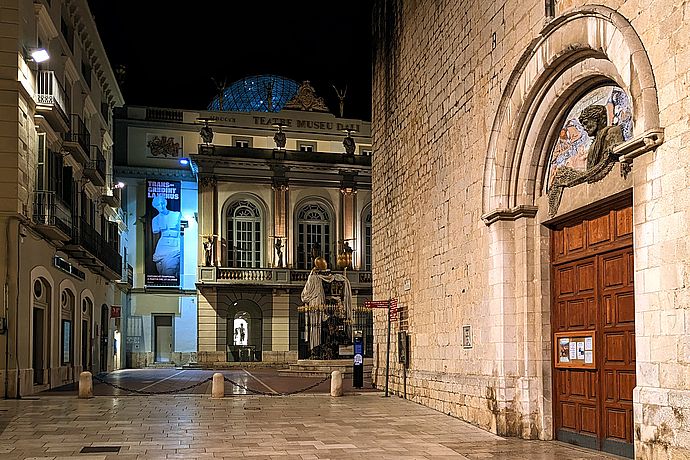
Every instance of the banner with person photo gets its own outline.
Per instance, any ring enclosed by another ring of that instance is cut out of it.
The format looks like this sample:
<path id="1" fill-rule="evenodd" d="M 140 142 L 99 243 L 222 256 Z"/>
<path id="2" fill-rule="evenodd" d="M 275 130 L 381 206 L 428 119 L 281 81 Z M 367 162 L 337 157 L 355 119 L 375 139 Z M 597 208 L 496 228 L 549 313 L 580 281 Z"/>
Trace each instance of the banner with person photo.
<path id="1" fill-rule="evenodd" d="M 145 286 L 180 287 L 181 236 L 181 183 L 177 181 L 146 180 L 146 210 L 145 247 Z"/>

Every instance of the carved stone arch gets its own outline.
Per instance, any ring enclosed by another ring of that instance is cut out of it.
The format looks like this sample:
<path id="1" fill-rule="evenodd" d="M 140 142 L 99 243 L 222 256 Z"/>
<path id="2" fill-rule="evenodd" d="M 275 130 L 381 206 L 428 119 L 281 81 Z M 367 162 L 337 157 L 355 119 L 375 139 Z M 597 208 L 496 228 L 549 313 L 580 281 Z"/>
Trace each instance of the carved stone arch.
<path id="1" fill-rule="evenodd" d="M 321 196 L 315 195 L 309 195 L 299 200 L 296 204 L 293 210 L 293 215 L 295 215 L 306 205 L 313 203 L 317 203 L 323 205 L 331 215 L 334 220 L 336 215 L 335 207 L 329 199 Z"/>
<path id="2" fill-rule="evenodd" d="M 608 82 L 618 84 L 629 96 L 632 102 L 634 126 L 634 141 L 660 132 L 657 94 L 651 64 L 639 36 L 627 20 L 615 11 L 603 6 L 586 6 L 568 11 L 551 21 L 537 38 L 533 40 L 509 78 L 494 119 L 485 163 L 483 193 L 483 219 L 488 224 L 501 219 L 512 219 L 536 213 L 535 200 L 543 180 L 543 169 L 556 122 L 576 99 L 590 89 Z"/>
<path id="3" fill-rule="evenodd" d="M 269 221 L 270 215 L 270 208 L 262 198 L 255 194 L 246 192 L 238 192 L 230 195 L 225 201 L 222 206 L 221 217 L 222 219 L 226 219 L 226 215 L 229 208 L 237 201 L 246 200 L 253 202 L 258 206 L 265 221 Z"/>
<path id="4" fill-rule="evenodd" d="M 87 316 L 93 324 L 95 312 L 95 297 L 93 293 L 90 289 L 86 288 L 81 291 L 78 305 L 79 311 L 79 316 L 83 318 Z M 90 302 L 90 311 L 85 313 L 83 309 L 83 302 L 88 299 Z"/>
<path id="5" fill-rule="evenodd" d="M 63 279 L 60 283 L 59 285 L 58 294 L 62 292 L 64 290 L 68 288 L 75 297 L 75 302 L 77 298 L 77 293 L 79 292 L 73 282 L 69 279 Z"/>
<path id="6" fill-rule="evenodd" d="M 43 266 L 36 266 L 31 270 L 30 275 L 31 284 L 29 285 L 33 288 L 34 282 L 40 278 L 49 286 L 47 286 L 50 290 L 50 296 L 49 303 L 52 305 L 56 305 L 56 302 L 60 299 L 56 295 L 55 282 L 53 277 L 47 268 Z"/>

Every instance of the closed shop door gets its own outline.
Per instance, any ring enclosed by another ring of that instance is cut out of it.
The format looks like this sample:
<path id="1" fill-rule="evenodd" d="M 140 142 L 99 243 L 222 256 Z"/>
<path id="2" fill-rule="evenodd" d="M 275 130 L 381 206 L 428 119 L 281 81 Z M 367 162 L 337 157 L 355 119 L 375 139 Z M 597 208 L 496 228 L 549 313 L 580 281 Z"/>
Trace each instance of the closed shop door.
<path id="1" fill-rule="evenodd" d="M 587 447 L 633 457 L 633 427 L 632 396 L 635 383 L 635 355 L 632 229 L 632 211 L 629 207 L 567 225 L 552 231 L 553 302 L 552 307 L 552 328 L 554 333 L 577 333 L 583 331 L 592 331 L 595 338 L 594 369 L 562 368 L 554 366 L 554 410 L 556 435 L 557 439 Z"/>

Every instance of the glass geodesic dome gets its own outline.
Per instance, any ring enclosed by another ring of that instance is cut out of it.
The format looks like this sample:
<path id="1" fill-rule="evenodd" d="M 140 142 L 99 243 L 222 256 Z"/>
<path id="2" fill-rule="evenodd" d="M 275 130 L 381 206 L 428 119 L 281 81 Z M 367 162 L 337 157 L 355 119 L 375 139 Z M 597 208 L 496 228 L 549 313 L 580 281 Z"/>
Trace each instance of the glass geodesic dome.
<path id="1" fill-rule="evenodd" d="M 231 111 L 248 112 L 252 111 L 263 112 L 276 112 L 281 110 L 285 104 L 295 96 L 299 87 L 298 83 L 293 80 L 284 77 L 273 75 L 258 75 L 244 78 L 233 83 L 224 89 L 221 108 L 219 95 L 214 98 L 207 108 L 212 111 Z"/>

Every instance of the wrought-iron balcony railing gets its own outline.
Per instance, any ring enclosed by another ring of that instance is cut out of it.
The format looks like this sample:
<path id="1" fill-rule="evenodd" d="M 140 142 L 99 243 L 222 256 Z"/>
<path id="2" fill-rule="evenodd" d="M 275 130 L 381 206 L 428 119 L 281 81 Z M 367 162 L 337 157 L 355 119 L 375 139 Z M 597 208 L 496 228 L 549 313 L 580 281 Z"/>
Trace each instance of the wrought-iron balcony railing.
<path id="1" fill-rule="evenodd" d="M 69 119 L 67 115 L 67 100 L 64 88 L 62 86 L 54 71 L 48 70 L 38 70 L 36 80 L 36 101 L 39 107 L 44 106 L 52 110 L 56 110 L 64 123 L 69 124 Z"/>
<path id="2" fill-rule="evenodd" d="M 85 163 L 89 161 L 90 147 L 90 133 L 81 117 L 77 114 L 70 114 L 70 127 L 68 132 L 64 134 L 65 147 L 69 149 L 72 154 L 77 153 L 79 158 L 78 159 L 80 162 Z"/>
<path id="3" fill-rule="evenodd" d="M 77 226 L 73 228 L 71 245 L 80 247 L 84 249 L 117 275 L 116 279 L 120 278 L 122 271 L 122 257 L 114 246 L 108 242 L 87 222 L 83 218 L 79 218 Z M 78 254 L 76 257 L 80 258 Z"/>
<path id="4" fill-rule="evenodd" d="M 33 213 L 32 220 L 39 228 L 39 232 L 42 228 L 48 237 L 59 240 L 68 240 L 72 233 L 72 219 L 69 209 L 56 197 L 56 193 L 52 191 L 36 191 L 34 194 Z"/>
<path id="5" fill-rule="evenodd" d="M 95 145 L 90 145 L 90 161 L 85 165 L 84 172 L 94 185 L 99 186 L 104 186 L 106 177 L 106 161 L 99 147 Z"/>

